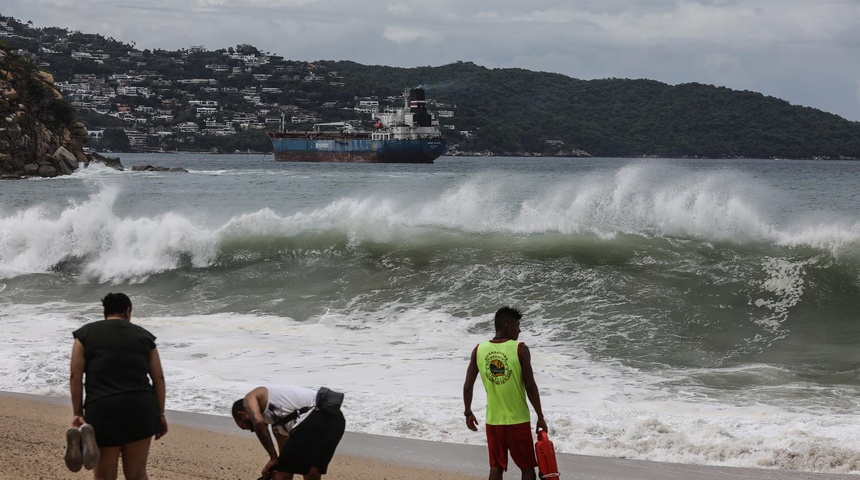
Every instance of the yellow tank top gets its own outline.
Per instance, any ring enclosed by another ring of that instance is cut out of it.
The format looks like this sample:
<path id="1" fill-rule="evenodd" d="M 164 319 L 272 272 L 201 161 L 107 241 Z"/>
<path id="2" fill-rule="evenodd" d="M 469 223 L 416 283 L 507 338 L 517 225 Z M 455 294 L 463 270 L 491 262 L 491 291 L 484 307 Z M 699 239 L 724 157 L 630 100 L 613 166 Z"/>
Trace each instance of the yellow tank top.
<path id="1" fill-rule="evenodd" d="M 492 425 L 510 425 L 530 422 L 530 414 L 526 399 L 526 394 L 522 376 L 522 369 L 518 355 L 518 349 L 520 342 L 509 340 L 501 343 L 483 342 L 477 346 L 476 360 L 483 384 L 487 393 L 487 414 L 486 423 Z"/>

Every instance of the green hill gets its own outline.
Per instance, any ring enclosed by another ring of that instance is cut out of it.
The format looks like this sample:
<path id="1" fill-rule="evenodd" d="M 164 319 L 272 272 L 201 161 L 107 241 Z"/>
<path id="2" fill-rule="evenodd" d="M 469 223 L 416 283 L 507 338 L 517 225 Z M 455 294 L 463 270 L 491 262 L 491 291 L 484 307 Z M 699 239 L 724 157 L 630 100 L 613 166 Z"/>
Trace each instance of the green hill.
<path id="1" fill-rule="evenodd" d="M 595 156 L 613 156 L 795 158 L 860 158 L 860 124 L 808 107 L 794 106 L 783 100 L 753 92 L 699 84 L 670 85 L 650 80 L 609 79 L 584 81 L 562 75 L 517 69 L 489 69 L 466 62 L 436 67 L 400 68 L 361 65 L 353 62 L 317 62 L 370 89 L 395 91 L 399 86 L 423 84 L 430 98 L 456 105 L 458 130 L 476 130 L 478 136 L 469 143 L 470 148 L 498 153 L 541 152 L 548 150 L 547 140 L 563 140 L 566 145 L 584 150 Z"/>

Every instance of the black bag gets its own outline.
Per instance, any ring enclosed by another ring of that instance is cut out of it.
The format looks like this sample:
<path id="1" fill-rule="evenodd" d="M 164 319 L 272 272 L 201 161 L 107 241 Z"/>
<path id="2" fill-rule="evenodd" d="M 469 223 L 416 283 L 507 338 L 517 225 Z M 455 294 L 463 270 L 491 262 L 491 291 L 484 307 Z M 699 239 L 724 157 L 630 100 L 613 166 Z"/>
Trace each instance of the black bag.
<path id="1" fill-rule="evenodd" d="M 322 387 L 317 391 L 316 402 L 316 408 L 326 413 L 333 414 L 340 412 L 340 408 L 344 398 L 344 394 L 339 392 L 333 391 L 326 387 Z"/>

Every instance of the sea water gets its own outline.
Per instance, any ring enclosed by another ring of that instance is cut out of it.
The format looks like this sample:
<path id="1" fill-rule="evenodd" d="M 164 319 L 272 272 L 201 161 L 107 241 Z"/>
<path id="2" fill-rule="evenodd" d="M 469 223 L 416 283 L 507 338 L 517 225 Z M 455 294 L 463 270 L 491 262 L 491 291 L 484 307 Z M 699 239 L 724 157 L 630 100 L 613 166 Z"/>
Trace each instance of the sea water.
<path id="1" fill-rule="evenodd" d="M 155 334 L 166 373 L 169 409 L 228 415 L 231 403 L 253 387 L 271 382 L 328 387 L 344 392 L 349 431 L 482 445 L 485 437 L 464 427 L 462 389 L 469 355 L 476 344 L 493 336 L 492 314 L 507 304 L 523 310 L 521 339 L 529 346 L 552 439 L 560 452 L 678 462 L 834 472 L 860 472 L 860 320 L 860 163 L 839 161 L 494 158 L 441 158 L 431 165 L 302 164 L 274 162 L 270 156 L 260 155 L 122 155 L 124 165 L 183 166 L 190 173 L 121 172 L 95 166 L 66 177 L 0 182 L 0 390 L 67 397 L 71 331 L 100 317 L 99 299 L 108 292 L 125 291 L 134 301 L 133 320 Z M 479 380 L 472 409 L 483 423 L 485 396 Z"/>

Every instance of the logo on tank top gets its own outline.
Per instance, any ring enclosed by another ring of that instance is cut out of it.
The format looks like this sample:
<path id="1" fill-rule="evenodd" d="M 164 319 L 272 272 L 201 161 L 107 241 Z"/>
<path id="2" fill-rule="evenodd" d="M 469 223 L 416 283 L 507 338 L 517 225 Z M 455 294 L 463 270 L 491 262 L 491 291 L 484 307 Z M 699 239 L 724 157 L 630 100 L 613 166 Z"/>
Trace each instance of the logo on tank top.
<path id="1" fill-rule="evenodd" d="M 508 367 L 508 361 L 507 356 L 503 353 L 494 351 L 487 354 L 485 358 L 485 377 L 496 385 L 501 385 L 507 382 L 511 375 L 511 371 Z"/>

